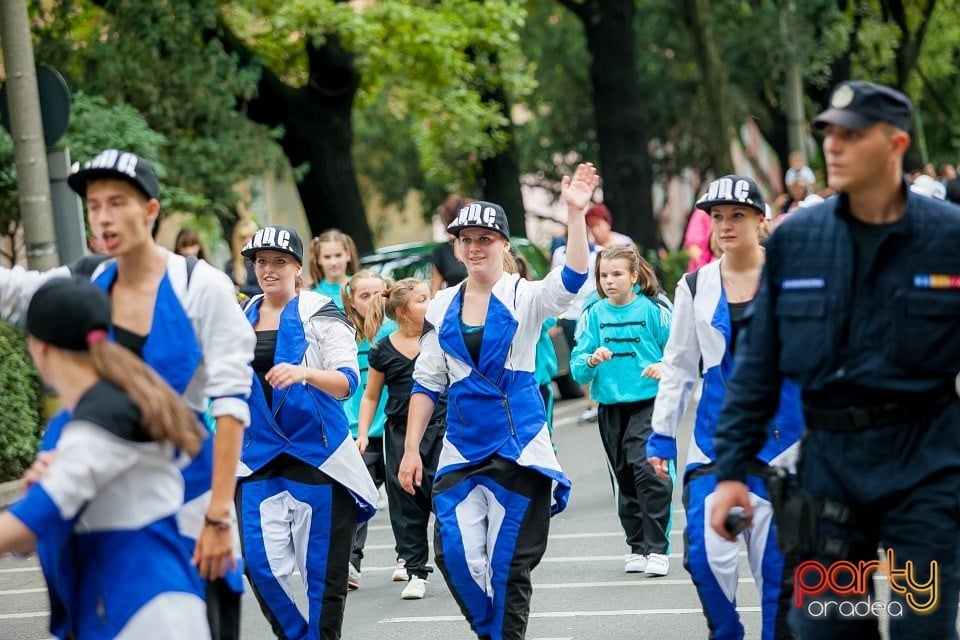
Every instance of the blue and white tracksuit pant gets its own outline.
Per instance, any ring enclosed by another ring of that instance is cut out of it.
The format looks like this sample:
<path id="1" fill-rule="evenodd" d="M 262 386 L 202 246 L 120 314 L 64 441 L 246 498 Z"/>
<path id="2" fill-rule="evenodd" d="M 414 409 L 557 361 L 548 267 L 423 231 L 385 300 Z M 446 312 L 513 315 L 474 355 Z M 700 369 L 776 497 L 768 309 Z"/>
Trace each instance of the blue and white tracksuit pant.
<path id="1" fill-rule="evenodd" d="M 481 464 L 452 471 L 440 477 L 434 486 L 434 506 L 436 513 L 435 546 L 436 561 L 462 612 L 479 638 L 493 640 L 522 640 L 525 635 L 532 593 L 531 572 L 541 560 L 546 549 L 550 517 L 552 481 L 548 476 L 495 455 Z"/>
<path id="2" fill-rule="evenodd" d="M 711 640 L 743 640 L 744 629 L 736 609 L 736 595 L 739 579 L 739 563 L 740 543 L 724 540 L 712 528 L 709 523 L 717 482 L 716 475 L 708 472 L 697 474 L 696 470 L 689 474 L 682 494 L 686 515 L 684 566 L 694 581 L 709 628 Z M 790 602 L 792 573 L 778 547 L 772 508 L 763 477 L 751 475 L 747 479 L 750 501 L 753 512 L 752 526 L 739 536 L 746 545 L 751 572 L 760 592 L 762 615 L 762 640 L 774 640 L 794 637 L 787 624 Z"/>
<path id="3" fill-rule="evenodd" d="M 346 597 L 348 568 L 357 522 L 357 502 L 348 490 L 318 469 L 282 454 L 263 469 L 238 481 L 236 503 L 247 573 L 253 591 L 276 636 L 284 639 L 334 640 L 339 639 Z M 300 571 L 309 604 L 307 620 L 299 610 L 293 596 L 290 581 L 295 569 Z"/>

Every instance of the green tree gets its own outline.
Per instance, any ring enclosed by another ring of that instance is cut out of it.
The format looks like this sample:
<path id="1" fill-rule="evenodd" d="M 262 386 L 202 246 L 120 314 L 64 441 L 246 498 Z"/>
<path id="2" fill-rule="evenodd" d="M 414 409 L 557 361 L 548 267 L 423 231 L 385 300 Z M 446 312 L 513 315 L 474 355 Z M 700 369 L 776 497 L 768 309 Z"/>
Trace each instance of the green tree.
<path id="1" fill-rule="evenodd" d="M 150 157 L 165 169 L 164 189 L 171 202 L 194 211 L 215 215 L 227 226 L 235 219 L 234 207 L 237 197 L 232 187 L 245 177 L 268 169 L 283 157 L 273 142 L 274 133 L 254 123 L 240 111 L 240 102 L 256 90 L 258 69 L 241 66 L 235 57 L 227 54 L 217 39 L 205 37 L 216 29 L 220 3 L 215 0 L 168 0 L 161 2 L 114 0 L 35 0 L 31 1 L 37 59 L 60 69 L 73 89 L 103 97 L 110 105 L 130 105 L 165 141 Z M 112 120 L 95 122 L 102 146 L 118 147 L 123 133 Z M 90 158 L 77 149 L 72 154 L 77 161 Z"/>

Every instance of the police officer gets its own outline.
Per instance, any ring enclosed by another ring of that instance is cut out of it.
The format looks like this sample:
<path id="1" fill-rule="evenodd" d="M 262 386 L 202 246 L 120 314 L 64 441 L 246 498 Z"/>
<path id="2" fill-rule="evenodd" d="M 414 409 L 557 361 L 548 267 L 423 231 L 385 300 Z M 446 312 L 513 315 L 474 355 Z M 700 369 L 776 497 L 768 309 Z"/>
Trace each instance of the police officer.
<path id="1" fill-rule="evenodd" d="M 797 538 L 800 564 L 795 574 L 793 622 L 803 638 L 879 638 L 878 613 L 888 610 L 891 639 L 954 638 L 960 580 L 960 404 L 953 386 L 960 364 L 960 220 L 951 205 L 911 193 L 902 177 L 902 160 L 910 144 L 912 104 L 905 95 L 887 87 L 864 82 L 845 82 L 834 88 L 829 107 L 813 121 L 825 134 L 823 146 L 829 184 L 839 195 L 793 215 L 768 239 L 765 270 L 721 414 L 715 439 L 718 483 L 711 519 L 712 528 L 730 540 L 723 523 L 734 506 L 752 515 L 745 481 L 750 462 L 766 441 L 768 425 L 777 408 L 778 390 L 785 377 L 796 381 L 802 389 L 806 427 L 798 479 L 800 488 L 789 504 L 805 508 L 779 512 L 781 535 Z M 878 602 L 873 590 L 874 569 L 892 571 L 890 601 Z M 812 517 L 783 518 L 805 510 Z M 878 544 L 885 552 L 878 563 Z"/>

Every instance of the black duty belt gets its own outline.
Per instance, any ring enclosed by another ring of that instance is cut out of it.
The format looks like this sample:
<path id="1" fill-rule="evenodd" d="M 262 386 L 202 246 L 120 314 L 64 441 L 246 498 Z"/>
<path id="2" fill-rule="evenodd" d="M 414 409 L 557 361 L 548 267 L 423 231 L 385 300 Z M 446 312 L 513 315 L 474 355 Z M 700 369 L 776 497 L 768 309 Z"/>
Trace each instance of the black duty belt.
<path id="1" fill-rule="evenodd" d="M 900 423 L 910 423 L 929 415 L 959 397 L 953 388 L 944 388 L 921 399 L 905 402 L 897 402 L 880 405 L 858 406 L 850 406 L 838 408 L 821 408 L 804 405 L 803 410 L 806 427 L 813 430 L 840 431 L 858 431 L 889 426 Z"/>

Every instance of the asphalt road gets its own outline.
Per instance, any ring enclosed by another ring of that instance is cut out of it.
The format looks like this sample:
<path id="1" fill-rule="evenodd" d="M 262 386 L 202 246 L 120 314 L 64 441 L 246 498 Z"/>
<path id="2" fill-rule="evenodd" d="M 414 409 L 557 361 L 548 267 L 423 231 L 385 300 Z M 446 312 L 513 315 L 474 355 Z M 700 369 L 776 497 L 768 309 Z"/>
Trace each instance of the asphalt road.
<path id="1" fill-rule="evenodd" d="M 557 403 L 555 436 L 561 462 L 574 484 L 568 509 L 552 520 L 549 545 L 543 562 L 534 572 L 534 591 L 527 640 L 611 640 L 653 637 L 662 640 L 689 640 L 708 637 L 706 627 L 692 583 L 682 567 L 682 532 L 684 524 L 679 488 L 675 489 L 670 574 L 663 578 L 623 573 L 623 555 L 627 551 L 616 515 L 614 498 L 595 423 L 582 425 L 575 422 L 584 405 L 582 400 Z M 348 640 L 409 640 L 416 637 L 434 640 L 468 640 L 473 637 L 438 573 L 432 575 L 425 600 L 404 602 L 399 595 L 404 584 L 390 581 L 394 561 L 393 542 L 386 512 L 382 510 L 371 523 L 360 589 L 349 594 L 342 636 Z M 20 559 L 0 558 L 0 640 L 34 640 L 47 639 L 48 605 L 43 581 L 34 559 Z M 748 639 L 759 638 L 759 607 L 745 557 L 742 553 L 739 604 Z M 248 591 L 243 602 L 243 640 L 267 640 L 273 637 L 253 597 Z M 687 440 L 694 411 L 688 412 L 680 442 Z M 295 592 L 303 604 L 303 589 L 295 583 Z"/>

